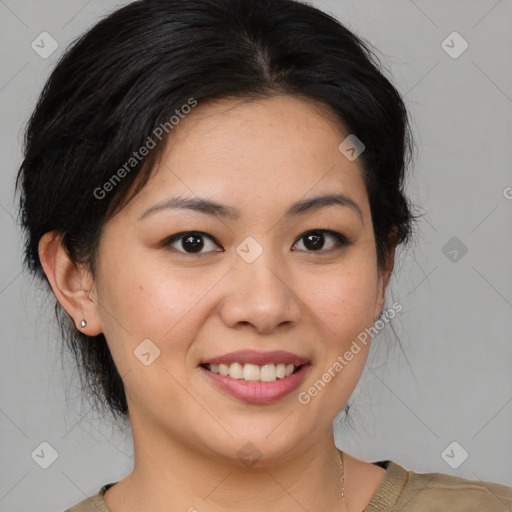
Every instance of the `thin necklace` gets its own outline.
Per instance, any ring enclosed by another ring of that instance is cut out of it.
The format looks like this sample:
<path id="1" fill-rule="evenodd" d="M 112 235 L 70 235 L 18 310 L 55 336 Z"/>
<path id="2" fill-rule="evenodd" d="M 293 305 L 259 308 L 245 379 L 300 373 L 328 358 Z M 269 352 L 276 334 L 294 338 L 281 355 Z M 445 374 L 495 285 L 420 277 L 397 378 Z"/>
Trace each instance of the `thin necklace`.
<path id="1" fill-rule="evenodd" d="M 345 491 L 344 482 L 345 478 L 344 469 L 343 454 L 344 453 L 339 450 L 337 450 L 339 464 L 340 470 L 340 487 L 341 489 L 340 502 L 344 507 L 345 510 L 346 504 Z"/>

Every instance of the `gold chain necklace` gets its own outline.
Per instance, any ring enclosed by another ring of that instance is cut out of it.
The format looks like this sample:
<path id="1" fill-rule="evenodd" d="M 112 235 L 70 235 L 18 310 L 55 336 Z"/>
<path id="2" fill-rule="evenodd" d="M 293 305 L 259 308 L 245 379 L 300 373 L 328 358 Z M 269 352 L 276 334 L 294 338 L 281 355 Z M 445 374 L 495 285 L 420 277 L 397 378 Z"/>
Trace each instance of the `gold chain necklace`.
<path id="1" fill-rule="evenodd" d="M 340 490 L 341 488 L 340 503 L 344 506 L 344 510 L 346 507 L 345 489 L 344 484 L 345 477 L 344 470 L 343 454 L 344 453 L 339 450 L 337 450 L 338 458 L 340 469 Z"/>

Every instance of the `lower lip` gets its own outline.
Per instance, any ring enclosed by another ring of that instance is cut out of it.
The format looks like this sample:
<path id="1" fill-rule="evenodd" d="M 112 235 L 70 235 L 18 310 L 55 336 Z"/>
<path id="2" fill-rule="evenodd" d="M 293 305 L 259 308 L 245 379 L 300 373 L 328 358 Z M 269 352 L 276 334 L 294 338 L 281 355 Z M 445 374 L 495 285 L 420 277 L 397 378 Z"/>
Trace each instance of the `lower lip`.
<path id="1" fill-rule="evenodd" d="M 217 387 L 234 397 L 243 401 L 251 403 L 270 403 L 275 402 L 285 397 L 298 388 L 308 372 L 309 365 L 303 365 L 297 372 L 287 377 L 270 382 L 252 382 L 239 379 L 234 379 L 229 377 L 214 373 L 202 367 L 198 367 Z"/>

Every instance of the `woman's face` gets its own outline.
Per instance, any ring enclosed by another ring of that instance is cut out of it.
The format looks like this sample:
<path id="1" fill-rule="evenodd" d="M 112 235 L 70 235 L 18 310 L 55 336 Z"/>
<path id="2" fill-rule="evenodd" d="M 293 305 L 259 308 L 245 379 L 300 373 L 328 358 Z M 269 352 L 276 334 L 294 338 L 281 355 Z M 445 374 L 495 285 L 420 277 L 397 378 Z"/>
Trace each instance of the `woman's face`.
<path id="1" fill-rule="evenodd" d="M 358 159 L 351 161 L 337 148 L 346 136 L 308 103 L 293 97 L 283 96 L 249 103 L 231 100 L 197 107 L 175 127 L 168 148 L 150 181 L 124 209 L 104 226 L 98 254 L 98 266 L 93 289 L 101 325 L 126 390 L 134 438 L 148 442 L 163 438 L 201 452 L 234 459 L 251 450 L 264 461 L 285 458 L 293 448 L 310 446 L 332 431 L 332 422 L 355 388 L 368 354 L 369 342 L 337 371 L 332 370 L 363 331 L 372 326 L 383 306 L 384 285 L 377 270 L 376 251 L 368 199 Z M 345 204 L 307 206 L 310 199 L 328 195 L 345 196 Z M 284 378 L 282 364 L 303 365 L 297 373 Z M 216 203 L 219 208 L 197 206 L 202 200 Z M 308 392 L 320 378 L 315 392 Z"/>

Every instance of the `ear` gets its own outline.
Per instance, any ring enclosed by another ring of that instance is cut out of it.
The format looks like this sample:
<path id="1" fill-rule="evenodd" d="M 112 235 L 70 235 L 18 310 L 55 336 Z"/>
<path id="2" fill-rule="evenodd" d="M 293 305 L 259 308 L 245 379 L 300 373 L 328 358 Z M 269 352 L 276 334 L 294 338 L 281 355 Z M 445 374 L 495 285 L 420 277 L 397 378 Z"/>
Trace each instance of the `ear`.
<path id="1" fill-rule="evenodd" d="M 385 301 L 385 296 L 387 288 L 394 265 L 394 259 L 397 242 L 397 231 L 394 227 L 389 236 L 389 250 L 384 269 L 379 273 L 378 284 L 378 293 L 375 312 L 374 311 L 375 321 L 383 310 Z"/>
<path id="2" fill-rule="evenodd" d="M 72 318 L 77 329 L 89 336 L 99 335 L 102 331 L 97 300 L 97 294 L 91 273 L 85 266 L 74 263 L 70 258 L 69 254 L 62 241 L 63 234 L 54 231 L 45 234 L 41 239 L 38 247 L 40 261 L 54 293 L 60 304 Z M 80 325 L 82 320 L 86 320 L 87 324 L 84 328 Z"/>

